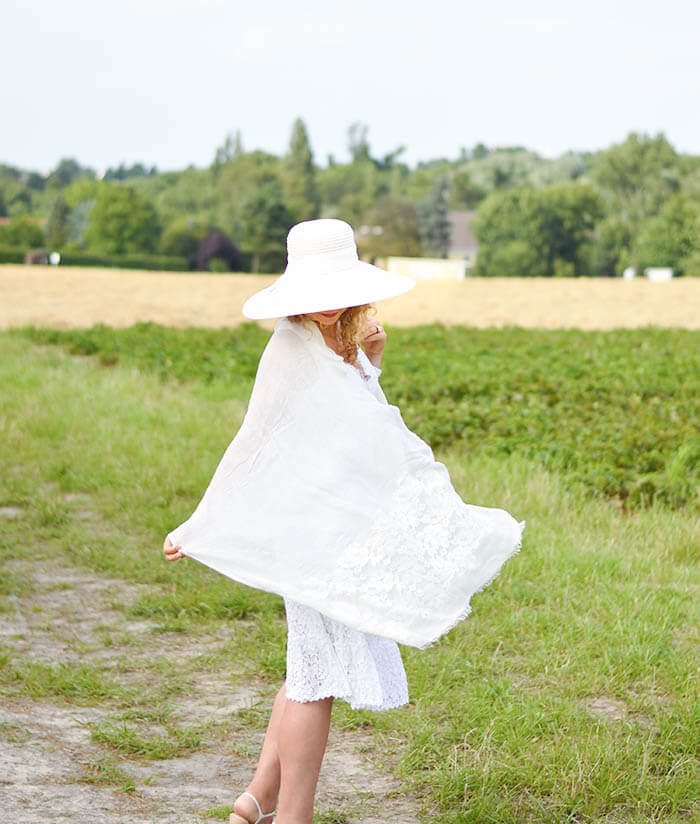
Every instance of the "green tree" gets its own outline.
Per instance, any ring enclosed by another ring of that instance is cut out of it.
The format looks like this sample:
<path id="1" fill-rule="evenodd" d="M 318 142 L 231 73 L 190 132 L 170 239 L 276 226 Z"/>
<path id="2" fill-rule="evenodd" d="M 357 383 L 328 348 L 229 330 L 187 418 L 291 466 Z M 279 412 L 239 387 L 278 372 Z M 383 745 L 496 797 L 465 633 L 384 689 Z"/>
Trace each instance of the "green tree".
<path id="1" fill-rule="evenodd" d="M 632 239 L 630 224 L 618 215 L 612 214 L 599 221 L 596 225 L 589 243 L 588 260 L 588 267 L 591 275 L 611 275 L 620 274 L 632 261 L 631 251 Z"/>
<path id="2" fill-rule="evenodd" d="M 49 247 L 53 249 L 61 249 L 67 244 L 69 229 L 69 223 L 71 210 L 62 194 L 58 194 L 51 201 L 49 207 L 45 230 L 46 241 Z"/>
<path id="3" fill-rule="evenodd" d="M 371 159 L 368 138 L 368 129 L 367 125 L 355 121 L 348 129 L 348 147 L 351 157 L 352 163 L 368 161 Z"/>
<path id="4" fill-rule="evenodd" d="M 401 148 L 387 155 L 380 162 L 371 159 L 366 126 L 359 123 L 353 123 L 348 130 L 348 146 L 352 159 L 350 163 L 342 164 L 331 162 L 325 170 L 318 170 L 317 179 L 324 214 L 346 220 L 356 226 L 372 207 L 378 197 L 388 193 L 400 194 L 400 183 L 403 175 L 401 165 L 395 162 L 401 152 Z"/>
<path id="5" fill-rule="evenodd" d="M 553 162 L 539 156 L 536 152 L 520 147 L 507 147 L 493 150 L 478 156 L 474 154 L 471 161 L 462 165 L 463 170 L 468 172 L 472 183 L 489 192 L 498 189 L 511 188 L 522 185 L 543 185 L 551 180 L 551 169 Z"/>
<path id="6" fill-rule="evenodd" d="M 48 185 L 55 187 L 65 187 L 81 177 L 91 179 L 95 179 L 95 173 L 93 169 L 81 166 L 75 158 L 63 158 L 49 175 L 48 180 Z"/>
<path id="7" fill-rule="evenodd" d="M 607 201 L 609 214 L 617 214 L 629 223 L 633 236 L 637 233 L 643 220 L 656 214 L 664 201 L 680 188 L 679 158 L 673 147 L 662 133 L 653 137 L 644 134 L 630 133 L 625 141 L 597 154 L 592 161 L 591 177 L 600 187 Z"/>
<path id="8" fill-rule="evenodd" d="M 417 204 L 418 229 L 421 241 L 423 252 L 428 255 L 446 258 L 449 251 L 451 232 L 451 225 L 448 219 L 448 205 L 447 201 L 448 189 L 448 182 L 445 176 L 441 176 L 434 182 L 434 187 L 429 196 Z"/>
<path id="9" fill-rule="evenodd" d="M 377 199 L 389 191 L 391 180 L 395 174 L 394 170 L 382 171 L 369 159 L 345 164 L 336 164 L 318 173 L 318 183 L 322 198 L 324 213 L 347 221 L 353 225 L 359 224 L 365 214 L 370 210 Z"/>
<path id="10" fill-rule="evenodd" d="M 24 214 L 13 218 L 6 224 L 0 225 L 0 245 L 12 246 L 25 249 L 25 250 L 42 247 L 44 243 L 44 236 L 37 219 L 29 215 Z"/>
<path id="11" fill-rule="evenodd" d="M 406 168 L 404 164 L 398 162 L 401 155 L 405 153 L 407 146 L 402 145 L 387 153 L 381 158 L 374 161 L 378 168 L 382 170 L 393 170 L 399 168 Z"/>
<path id="12" fill-rule="evenodd" d="M 84 234 L 84 242 L 89 250 L 105 254 L 151 253 L 156 250 L 161 232 L 160 220 L 153 204 L 129 186 L 115 185 L 106 185 L 100 189 L 89 215 L 88 224 Z"/>
<path id="13" fill-rule="evenodd" d="M 677 274 L 700 274 L 697 270 L 697 265 L 700 260 L 700 204 L 680 195 L 674 195 L 665 202 L 658 216 L 650 218 L 643 224 L 635 245 L 636 257 L 643 268 L 649 266 L 667 266 L 673 268 Z"/>
<path id="14" fill-rule="evenodd" d="M 306 128 L 301 118 L 297 118 L 294 123 L 288 152 L 284 159 L 281 178 L 287 206 L 295 222 L 316 218 L 320 212 L 320 199 L 316 181 L 316 175 L 312 152 Z"/>
<path id="15" fill-rule="evenodd" d="M 361 255 L 367 258 L 394 256 L 418 256 L 421 252 L 421 245 L 418 229 L 418 220 L 416 210 L 412 202 L 406 198 L 394 195 L 385 195 L 377 200 L 375 204 L 363 218 L 358 228 L 358 248 Z"/>
<path id="16" fill-rule="evenodd" d="M 473 183 L 468 172 L 464 171 L 458 171 L 452 177 L 450 183 L 449 196 L 450 206 L 455 209 L 475 209 L 478 205 L 487 195 L 487 191 L 483 188 Z"/>
<path id="17" fill-rule="evenodd" d="M 293 222 L 292 217 L 287 209 L 281 187 L 276 176 L 270 175 L 267 179 L 261 180 L 256 188 L 249 191 L 240 203 L 239 214 L 241 249 L 252 256 L 252 272 L 281 272 L 285 262 L 286 236 Z"/>
<path id="18" fill-rule="evenodd" d="M 168 224 L 165 228 L 160 239 L 159 250 L 162 254 L 170 256 L 181 257 L 189 260 L 196 251 L 202 240 L 206 237 L 210 229 L 206 222 L 200 221 L 190 217 L 180 217 Z"/>
<path id="19" fill-rule="evenodd" d="M 543 260 L 534 244 L 528 241 L 520 239 L 511 239 L 495 247 L 480 247 L 474 271 L 475 276 L 522 277 L 528 276 L 535 277 L 543 277 L 553 273 L 546 271 Z"/>
<path id="20" fill-rule="evenodd" d="M 67 204 L 71 209 L 75 208 L 79 203 L 87 201 L 94 202 L 99 192 L 108 187 L 107 184 L 100 181 L 84 178 L 79 178 L 64 189 L 61 193 Z"/>
<path id="21" fill-rule="evenodd" d="M 240 155 L 221 167 L 215 178 L 214 187 L 211 191 L 212 207 L 210 221 L 215 225 L 222 227 L 225 233 L 237 240 L 243 236 L 240 218 L 241 207 L 245 199 L 251 197 L 258 187 L 273 179 L 281 187 L 280 159 L 274 155 L 261 151 L 252 151 Z M 205 207 L 196 210 L 192 209 L 190 213 L 209 216 L 210 212 Z"/>
<path id="22" fill-rule="evenodd" d="M 546 187 L 538 192 L 541 205 L 540 227 L 543 234 L 543 245 L 547 255 L 547 263 L 554 275 L 568 273 L 580 276 L 588 273 L 589 246 L 595 224 L 603 216 L 603 205 L 600 196 L 592 185 L 581 183 L 562 183 Z"/>
<path id="23" fill-rule="evenodd" d="M 216 171 L 222 166 L 233 161 L 244 154 L 241 132 L 238 129 L 234 134 L 228 133 L 223 144 L 217 148 L 212 166 L 213 170 Z"/>
<path id="24" fill-rule="evenodd" d="M 696 155 L 681 155 L 679 158 L 679 171 L 681 179 L 681 193 L 695 202 L 700 203 L 700 156 Z"/>
<path id="25" fill-rule="evenodd" d="M 420 201 L 429 197 L 434 192 L 436 177 L 441 176 L 449 177 L 451 170 L 448 164 L 442 164 L 435 168 L 428 167 L 421 165 L 409 172 L 404 182 L 404 185 L 400 193 L 405 195 L 416 204 Z"/>
<path id="26" fill-rule="evenodd" d="M 217 211 L 221 202 L 227 200 L 228 193 L 218 177 L 222 170 L 216 173 L 211 169 L 199 169 L 190 167 L 179 172 L 168 172 L 131 180 L 130 185 L 142 195 L 154 203 L 163 223 L 167 224 L 180 218 L 194 216 L 214 225 L 218 222 Z"/>
<path id="27" fill-rule="evenodd" d="M 158 173 L 157 169 L 154 165 L 147 169 L 144 164 L 138 162 L 129 167 L 122 163 L 116 168 L 109 167 L 105 172 L 102 179 L 106 182 L 115 181 L 122 181 L 133 178 L 140 178 L 148 176 L 154 176 Z"/>
<path id="28" fill-rule="evenodd" d="M 67 222 L 67 231 L 66 240 L 68 248 L 77 249 L 85 249 L 85 233 L 88 225 L 90 213 L 100 192 L 104 189 L 110 188 L 109 184 L 96 180 L 85 178 L 79 178 L 62 190 L 61 194 L 70 210 Z"/>
<path id="29" fill-rule="evenodd" d="M 480 276 L 545 276 L 553 274 L 547 269 L 543 238 L 540 228 L 540 205 L 537 190 L 528 186 L 491 193 L 479 206 L 473 229 L 480 246 L 473 274 Z"/>
<path id="30" fill-rule="evenodd" d="M 6 216 L 14 217 L 31 213 L 33 208 L 33 204 L 32 193 L 30 189 L 20 182 L 9 181 L 2 184 L 2 198 L 4 202 L 4 210 Z"/>
<path id="31" fill-rule="evenodd" d="M 588 184 L 565 183 L 538 190 L 533 187 L 519 187 L 505 191 L 492 193 L 479 207 L 473 229 L 479 242 L 479 250 L 474 274 L 484 276 L 541 276 L 582 275 L 588 272 L 591 240 L 594 226 L 602 215 L 602 203 L 596 190 Z"/>

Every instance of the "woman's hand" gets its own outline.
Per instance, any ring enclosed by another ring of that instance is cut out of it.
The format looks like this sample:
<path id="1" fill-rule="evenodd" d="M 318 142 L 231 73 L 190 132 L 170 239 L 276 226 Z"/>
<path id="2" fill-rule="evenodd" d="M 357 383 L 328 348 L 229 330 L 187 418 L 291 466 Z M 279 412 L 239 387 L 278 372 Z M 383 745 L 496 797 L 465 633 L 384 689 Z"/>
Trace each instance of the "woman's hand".
<path id="1" fill-rule="evenodd" d="M 171 542 L 169 537 L 166 537 L 163 546 L 163 550 L 166 560 L 171 561 L 179 560 L 181 558 L 186 557 L 181 551 L 182 547 L 180 545 L 174 546 Z"/>
<path id="2" fill-rule="evenodd" d="M 381 360 L 387 337 L 383 327 L 377 323 L 371 322 L 365 330 L 365 334 L 361 341 L 361 345 L 372 365 L 379 369 Z"/>

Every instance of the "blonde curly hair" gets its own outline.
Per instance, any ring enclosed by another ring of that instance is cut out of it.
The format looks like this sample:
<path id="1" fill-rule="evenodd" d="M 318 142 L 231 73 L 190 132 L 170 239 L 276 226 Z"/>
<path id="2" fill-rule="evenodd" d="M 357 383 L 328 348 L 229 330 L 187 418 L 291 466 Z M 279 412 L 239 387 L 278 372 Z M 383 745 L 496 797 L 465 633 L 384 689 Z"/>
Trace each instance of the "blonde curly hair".
<path id="1" fill-rule="evenodd" d="M 357 348 L 363 337 L 366 328 L 368 316 L 375 311 L 373 304 L 364 304 L 363 305 L 347 308 L 340 317 L 338 325 L 338 335 L 341 355 L 344 361 L 353 365 L 357 364 Z M 289 320 L 296 323 L 306 324 L 310 322 L 315 323 L 307 314 L 289 316 Z"/>

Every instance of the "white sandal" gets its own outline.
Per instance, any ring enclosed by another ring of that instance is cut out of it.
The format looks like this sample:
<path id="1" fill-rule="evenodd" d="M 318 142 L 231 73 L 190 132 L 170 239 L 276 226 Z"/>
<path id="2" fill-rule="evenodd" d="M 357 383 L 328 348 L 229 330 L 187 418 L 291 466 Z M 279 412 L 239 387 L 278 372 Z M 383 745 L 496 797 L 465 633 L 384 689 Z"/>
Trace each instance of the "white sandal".
<path id="1" fill-rule="evenodd" d="M 261 824 L 265 819 L 273 817 L 276 813 L 274 811 L 267 814 L 263 814 L 260 805 L 255 797 L 250 793 L 245 791 L 240 795 L 249 797 L 254 803 L 257 809 L 258 817 L 254 823 L 234 812 L 230 814 L 229 824 Z M 274 824 L 274 820 L 270 823 Z"/>

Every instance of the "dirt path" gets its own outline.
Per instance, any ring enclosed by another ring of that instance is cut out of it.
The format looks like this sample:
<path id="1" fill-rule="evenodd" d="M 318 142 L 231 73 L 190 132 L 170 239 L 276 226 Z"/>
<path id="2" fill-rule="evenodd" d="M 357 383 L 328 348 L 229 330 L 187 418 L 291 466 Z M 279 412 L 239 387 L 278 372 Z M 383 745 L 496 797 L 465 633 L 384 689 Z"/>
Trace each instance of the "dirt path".
<path id="1" fill-rule="evenodd" d="M 95 739 L 94 730 L 115 716 L 114 706 L 106 702 L 27 696 L 27 690 L 9 690 L 0 704 L 0 781 L 3 803 L 1 819 L 14 824 L 99 821 L 105 824 L 182 824 L 229 819 L 226 810 L 250 776 L 263 734 L 260 725 L 240 725 L 234 740 L 215 740 L 176 758 L 149 760 L 123 755 Z M 175 719 L 187 724 L 227 723 L 257 707 L 259 716 L 270 704 L 270 688 L 262 684 L 232 681 L 230 673 L 208 669 L 204 663 L 193 671 L 193 663 L 207 648 L 222 644 L 221 629 L 195 636 L 188 633 L 155 633 L 152 621 L 130 619 L 114 603 L 129 604 L 144 588 L 62 567 L 13 561 L 4 568 L 32 582 L 33 594 L 13 599 L 14 612 L 0 614 L 0 643 L 12 647 L 16 655 L 7 666 L 25 667 L 33 662 L 52 664 L 65 663 L 74 668 L 91 663 L 106 667 L 113 678 L 128 686 L 143 676 L 138 663 L 166 657 L 165 663 L 188 671 L 187 688 L 176 690 Z M 319 786 L 318 809 L 326 812 L 323 821 L 341 824 L 394 822 L 417 824 L 417 802 L 400 791 L 393 778 L 373 766 L 367 754 L 375 751 L 374 739 L 360 731 L 334 731 L 331 736 Z M 159 724 L 152 722 L 141 728 L 156 732 Z M 241 631 L 234 622 L 227 632 Z"/>
<path id="2" fill-rule="evenodd" d="M 700 278 L 681 278 L 666 282 L 599 278 L 563 279 L 494 278 L 449 282 L 422 282 L 406 295 L 380 303 L 379 319 L 388 324 L 407 326 L 438 321 L 447 324 L 465 324 L 482 327 L 514 324 L 531 328 L 562 328 L 603 329 L 652 325 L 700 329 Z M 98 322 L 122 327 L 140 320 L 178 326 L 194 325 L 216 327 L 235 325 L 244 319 L 239 310 L 247 296 L 274 281 L 272 276 L 156 273 L 119 270 L 0 265 L 0 329 L 29 323 L 60 327 L 86 327 Z"/>

